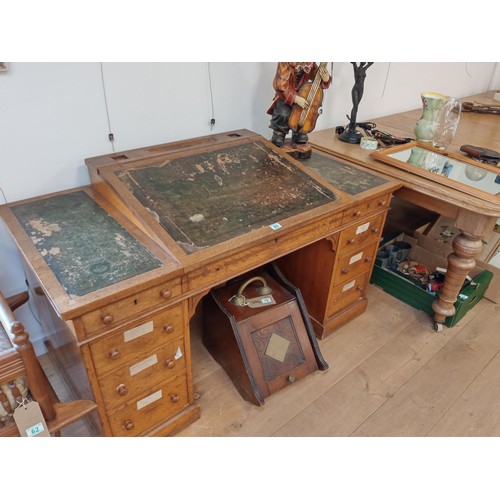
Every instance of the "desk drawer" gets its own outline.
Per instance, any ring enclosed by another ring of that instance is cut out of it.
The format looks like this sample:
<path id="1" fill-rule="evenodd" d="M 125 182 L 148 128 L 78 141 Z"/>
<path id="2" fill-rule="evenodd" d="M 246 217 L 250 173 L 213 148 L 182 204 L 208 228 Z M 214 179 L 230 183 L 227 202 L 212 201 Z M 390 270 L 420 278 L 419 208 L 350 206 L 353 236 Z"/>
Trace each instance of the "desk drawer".
<path id="1" fill-rule="evenodd" d="M 137 397 L 129 401 L 123 406 L 116 409 L 109 413 L 109 422 L 114 436 L 136 436 L 165 421 L 184 409 L 189 404 L 187 382 L 185 373 L 181 373 L 177 378 L 171 379 L 143 393 Z"/>
<path id="2" fill-rule="evenodd" d="M 112 303 L 86 314 L 81 317 L 86 333 L 93 333 L 118 324 L 122 321 L 132 318 L 141 313 L 151 308 L 167 304 L 170 299 L 180 295 L 181 291 L 181 285 L 180 280 L 174 280 L 137 293 L 133 295 Z"/>
<path id="3" fill-rule="evenodd" d="M 327 319 L 343 309 L 349 306 L 365 296 L 367 286 L 369 282 L 370 272 L 369 271 L 356 276 L 347 282 L 332 287 L 330 295 L 331 298 L 327 306 L 327 310 L 326 315 Z"/>
<path id="4" fill-rule="evenodd" d="M 153 352 L 131 365 L 122 366 L 108 375 L 100 379 L 100 387 L 104 402 L 108 410 L 118 406 L 142 392 L 145 387 L 155 386 L 163 381 L 174 377 L 186 368 L 184 340 L 180 338 L 175 341 L 160 347 Z"/>
<path id="5" fill-rule="evenodd" d="M 360 222 L 342 231 L 339 244 L 339 250 L 350 252 L 351 249 L 360 248 L 371 241 L 379 241 L 382 235 L 383 226 L 385 218 L 385 212 L 383 213 Z"/>
<path id="6" fill-rule="evenodd" d="M 339 260 L 334 271 L 334 275 L 332 283 L 335 285 L 351 280 L 357 275 L 371 269 L 373 265 L 375 253 L 379 243 L 376 241 L 371 244 L 362 248 L 346 254 L 346 256 L 342 256 Z"/>
<path id="7" fill-rule="evenodd" d="M 184 321 L 182 303 L 146 319 L 141 323 L 132 324 L 129 328 L 96 340 L 90 343 L 90 349 L 98 377 L 108 373 L 123 365 L 129 366 L 148 356 L 159 346 L 184 335 Z"/>
<path id="8" fill-rule="evenodd" d="M 391 194 L 387 194 L 362 203 L 361 203 L 352 208 L 345 211 L 343 217 L 342 224 L 350 223 L 362 219 L 362 218 L 382 209 L 386 209 L 389 207 Z"/>

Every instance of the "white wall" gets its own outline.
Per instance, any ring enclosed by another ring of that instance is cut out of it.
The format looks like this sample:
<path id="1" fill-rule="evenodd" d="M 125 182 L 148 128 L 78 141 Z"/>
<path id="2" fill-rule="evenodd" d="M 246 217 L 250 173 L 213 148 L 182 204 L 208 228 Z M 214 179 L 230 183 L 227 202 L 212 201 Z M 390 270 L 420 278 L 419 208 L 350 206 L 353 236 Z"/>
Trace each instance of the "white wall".
<path id="1" fill-rule="evenodd" d="M 273 96 L 272 81 L 276 66 L 274 62 L 216 63 L 115 63 L 48 63 L 10 62 L 6 73 L 0 73 L 0 189 L 0 203 L 11 202 L 89 183 L 84 158 L 122 150 L 245 128 L 270 138 L 269 117 L 266 112 Z M 500 68 L 495 62 L 471 63 L 390 63 L 378 62 L 368 69 L 365 84 L 365 91 L 358 113 L 358 121 L 421 107 L 420 91 L 434 91 L 461 97 L 500 87 Z M 333 86 L 324 93 L 323 112 L 317 123 L 317 130 L 345 124 L 351 108 L 352 68 L 349 62 L 333 63 Z M 25 289 L 24 276 L 16 250 L 4 226 L 0 223 L 0 288 L 6 296 Z M 38 325 L 25 305 L 18 314 L 36 340 L 39 333 Z M 114 144 L 110 143 L 106 101 Z M 212 99 L 216 124 L 211 130 Z"/>

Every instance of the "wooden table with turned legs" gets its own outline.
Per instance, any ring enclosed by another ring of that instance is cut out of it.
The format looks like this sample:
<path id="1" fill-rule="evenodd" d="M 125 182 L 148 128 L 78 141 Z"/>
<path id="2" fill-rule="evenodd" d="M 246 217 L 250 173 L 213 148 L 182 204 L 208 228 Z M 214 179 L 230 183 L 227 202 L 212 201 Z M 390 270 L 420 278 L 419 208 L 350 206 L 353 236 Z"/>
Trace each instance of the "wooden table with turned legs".
<path id="1" fill-rule="evenodd" d="M 410 169 L 401 169 L 373 157 L 373 151 L 340 141 L 333 128 L 310 133 L 310 142 L 315 149 L 334 155 L 340 159 L 350 161 L 400 181 L 404 185 L 393 194 L 402 199 L 454 220 L 456 226 L 460 231 L 453 241 L 453 251 L 448 257 L 448 267 L 445 282 L 437 300 L 433 304 L 435 326 L 436 330 L 441 330 L 444 320 L 455 313 L 454 303 L 468 274 L 475 266 L 475 260 L 483 251 L 483 236 L 492 230 L 500 214 L 500 196 L 481 195 L 479 191 L 460 189 L 452 182 L 448 184 L 436 176 L 434 180 L 431 175 L 421 175 Z M 449 154 L 467 158 L 460 150 L 461 145 L 468 144 L 500 151 L 500 119 L 499 115 L 462 111 L 458 128 L 453 140 L 447 150 Z M 415 124 L 421 115 L 421 108 L 410 111 L 374 119 L 377 129 L 399 137 L 413 137 Z M 493 91 L 464 98 L 462 102 L 481 102 L 492 98 Z M 494 171 L 497 167 L 492 166 L 490 170 Z"/>

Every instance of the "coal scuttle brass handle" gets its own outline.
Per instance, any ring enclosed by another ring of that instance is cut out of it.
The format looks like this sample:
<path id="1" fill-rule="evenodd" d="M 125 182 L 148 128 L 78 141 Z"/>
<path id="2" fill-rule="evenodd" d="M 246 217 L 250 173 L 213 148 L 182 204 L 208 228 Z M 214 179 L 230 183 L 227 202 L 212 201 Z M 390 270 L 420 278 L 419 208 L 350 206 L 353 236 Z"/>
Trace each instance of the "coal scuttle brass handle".
<path id="1" fill-rule="evenodd" d="M 236 295 L 232 298 L 233 302 L 237 305 L 242 306 L 246 305 L 246 299 L 243 293 L 244 289 L 251 283 L 256 281 L 260 281 L 264 285 L 260 289 L 260 295 L 267 295 L 272 292 L 271 288 L 268 286 L 266 281 L 263 277 L 257 276 L 248 279 L 242 284 L 238 290 Z"/>

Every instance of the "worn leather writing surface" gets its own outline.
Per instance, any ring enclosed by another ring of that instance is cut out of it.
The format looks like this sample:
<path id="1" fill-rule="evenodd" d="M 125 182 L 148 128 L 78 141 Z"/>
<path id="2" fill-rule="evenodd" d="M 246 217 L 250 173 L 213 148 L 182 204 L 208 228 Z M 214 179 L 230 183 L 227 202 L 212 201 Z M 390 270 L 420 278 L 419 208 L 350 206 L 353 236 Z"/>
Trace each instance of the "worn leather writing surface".
<path id="1" fill-rule="evenodd" d="M 302 161 L 303 164 L 313 169 L 323 178 L 332 185 L 342 191 L 351 195 L 355 195 L 381 185 L 388 182 L 388 180 L 351 165 L 342 162 L 326 155 L 314 151 L 310 158 Z"/>
<path id="2" fill-rule="evenodd" d="M 278 154 L 263 142 L 256 141 L 216 150 L 199 152 L 154 164 L 117 171 L 117 175 L 134 196 L 155 216 L 161 225 L 178 243 L 188 253 L 226 241 L 255 229 L 281 221 L 286 218 L 325 204 L 338 198 L 335 194 L 299 168 L 287 158 Z"/>
<path id="3" fill-rule="evenodd" d="M 83 191 L 76 191 L 11 207 L 13 212 L 62 285 L 69 294 L 81 296 L 151 270 L 161 267 L 162 263 L 90 197 Z"/>

